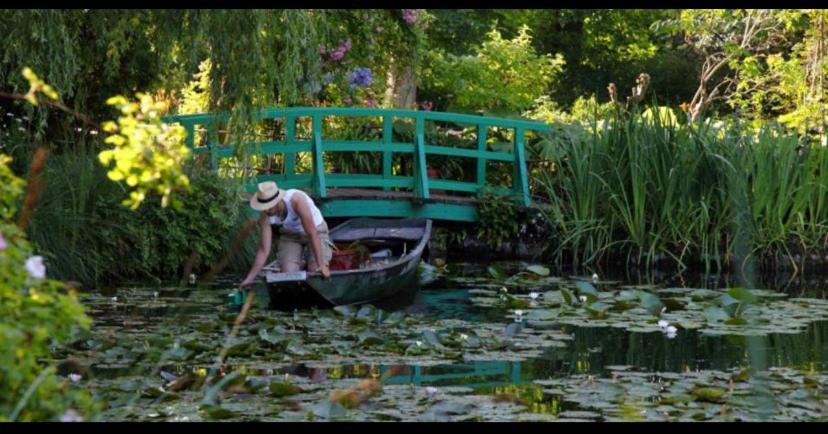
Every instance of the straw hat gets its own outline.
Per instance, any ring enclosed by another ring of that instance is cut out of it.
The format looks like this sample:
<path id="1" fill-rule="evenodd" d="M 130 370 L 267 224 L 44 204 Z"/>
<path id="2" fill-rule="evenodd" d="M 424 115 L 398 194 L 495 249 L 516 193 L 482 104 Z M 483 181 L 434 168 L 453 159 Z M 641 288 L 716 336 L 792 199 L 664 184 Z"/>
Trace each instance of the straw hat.
<path id="1" fill-rule="evenodd" d="M 286 191 L 278 188 L 276 182 L 269 181 L 269 182 L 258 183 L 258 190 L 254 196 L 250 198 L 250 205 L 254 210 L 263 211 L 273 207 L 284 198 Z"/>

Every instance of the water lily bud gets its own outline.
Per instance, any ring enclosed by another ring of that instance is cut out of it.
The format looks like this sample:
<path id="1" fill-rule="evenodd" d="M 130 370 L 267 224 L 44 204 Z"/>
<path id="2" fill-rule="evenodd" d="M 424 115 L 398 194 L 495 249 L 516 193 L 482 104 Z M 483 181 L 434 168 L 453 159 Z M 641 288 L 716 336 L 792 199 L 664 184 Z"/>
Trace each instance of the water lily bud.
<path id="1" fill-rule="evenodd" d="M 540 294 L 537 292 L 530 292 L 529 295 L 530 298 L 534 300 L 538 298 Z"/>
<path id="2" fill-rule="evenodd" d="M 598 277 L 597 273 L 593 273 L 592 278 L 593 281 L 598 281 L 599 279 L 599 275 Z"/>

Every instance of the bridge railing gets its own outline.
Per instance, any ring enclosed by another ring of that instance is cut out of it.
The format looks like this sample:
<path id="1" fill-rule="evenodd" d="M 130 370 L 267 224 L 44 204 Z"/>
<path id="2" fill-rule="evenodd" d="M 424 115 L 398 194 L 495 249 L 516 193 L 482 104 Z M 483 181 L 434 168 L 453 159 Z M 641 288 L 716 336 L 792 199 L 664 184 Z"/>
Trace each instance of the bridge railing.
<path id="1" fill-rule="evenodd" d="M 525 151 L 526 133 L 533 131 L 545 131 L 549 126 L 539 122 L 488 117 L 454 113 L 392 109 L 315 107 L 264 108 L 253 115 L 257 121 L 270 120 L 284 123 L 284 137 L 280 140 L 253 141 L 245 144 L 253 155 L 273 156 L 283 154 L 283 170 L 281 174 L 265 174 L 255 176 L 248 188 L 255 189 L 255 183 L 270 180 L 276 181 L 282 188 L 299 188 L 310 190 L 316 197 L 327 198 L 329 187 L 373 187 L 385 190 L 404 189 L 413 192 L 415 201 L 427 201 L 431 196 L 430 189 L 469 193 L 479 193 L 487 184 L 487 163 L 491 161 L 507 162 L 513 165 L 512 186 L 500 192 L 513 194 L 518 203 L 528 207 L 530 200 Z M 221 141 L 220 127 L 230 118 L 227 113 L 207 113 L 169 116 L 165 118 L 165 122 L 179 122 L 187 131 L 187 143 L 195 155 L 209 154 L 212 169 L 219 168 L 219 159 L 233 157 L 233 147 Z M 323 121 L 329 117 L 369 117 L 381 119 L 382 131 L 381 141 L 341 140 L 323 137 Z M 325 173 L 324 158 L 325 152 L 361 152 L 382 153 L 381 173 Z M 430 143 L 426 136 L 427 122 L 461 124 L 476 128 L 477 147 L 463 148 Z M 427 158 L 436 155 L 476 160 L 476 173 L 474 181 L 429 179 Z M 488 135 L 491 128 L 514 130 L 511 146 L 490 149 Z M 404 176 L 392 172 L 392 158 L 395 153 L 412 157 L 413 176 Z M 394 125 L 399 121 L 413 123 L 413 138 L 412 142 L 395 140 Z M 311 173 L 296 173 L 296 153 L 309 153 L 311 157 Z M 310 121 L 310 137 L 297 138 L 297 121 Z M 202 145 L 195 140 L 197 135 L 201 138 Z"/>

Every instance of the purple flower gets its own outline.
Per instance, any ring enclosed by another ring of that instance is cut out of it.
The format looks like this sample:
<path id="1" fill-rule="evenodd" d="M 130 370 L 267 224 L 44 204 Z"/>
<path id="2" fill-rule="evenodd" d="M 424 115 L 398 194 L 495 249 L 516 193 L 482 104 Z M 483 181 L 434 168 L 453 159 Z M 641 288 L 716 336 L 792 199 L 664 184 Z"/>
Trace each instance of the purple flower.
<path id="1" fill-rule="evenodd" d="M 319 50 L 320 55 L 324 55 L 325 54 L 327 50 L 326 50 L 325 46 L 321 46 L 320 45 Z"/>
<path id="2" fill-rule="evenodd" d="M 331 59 L 335 61 L 337 61 L 343 58 L 345 52 L 340 48 L 335 49 L 331 54 Z"/>
<path id="3" fill-rule="evenodd" d="M 0 250 L 5 250 L 7 247 L 7 243 L 2 234 L 1 232 L 0 235 Z"/>
<path id="4" fill-rule="evenodd" d="M 366 67 L 367 68 L 355 68 L 352 72 L 348 74 L 348 80 L 350 84 L 351 89 L 358 87 L 367 87 L 371 84 L 372 80 L 372 73 L 371 69 Z"/>
<path id="5" fill-rule="evenodd" d="M 419 9 L 401 9 L 403 20 L 410 25 L 414 25 L 419 17 Z"/>

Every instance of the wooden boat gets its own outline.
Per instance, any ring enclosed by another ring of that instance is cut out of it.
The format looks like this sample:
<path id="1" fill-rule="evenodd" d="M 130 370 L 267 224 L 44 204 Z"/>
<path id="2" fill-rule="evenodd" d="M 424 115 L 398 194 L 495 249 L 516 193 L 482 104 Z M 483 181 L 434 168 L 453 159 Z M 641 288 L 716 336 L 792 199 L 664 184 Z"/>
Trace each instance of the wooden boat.
<path id="1" fill-rule="evenodd" d="M 303 271 L 283 274 L 278 268 L 278 259 L 265 267 L 260 275 L 264 278 L 268 290 L 271 308 L 284 309 L 303 308 L 313 306 L 335 306 L 367 303 L 384 299 L 405 291 L 417 285 L 417 268 L 431 235 L 432 221 L 427 219 L 389 219 L 355 218 L 347 221 L 330 230 L 330 239 L 337 245 L 357 243 L 366 248 L 371 256 L 356 269 L 340 270 L 331 270 L 330 279 L 323 279 L 322 274 Z"/>

